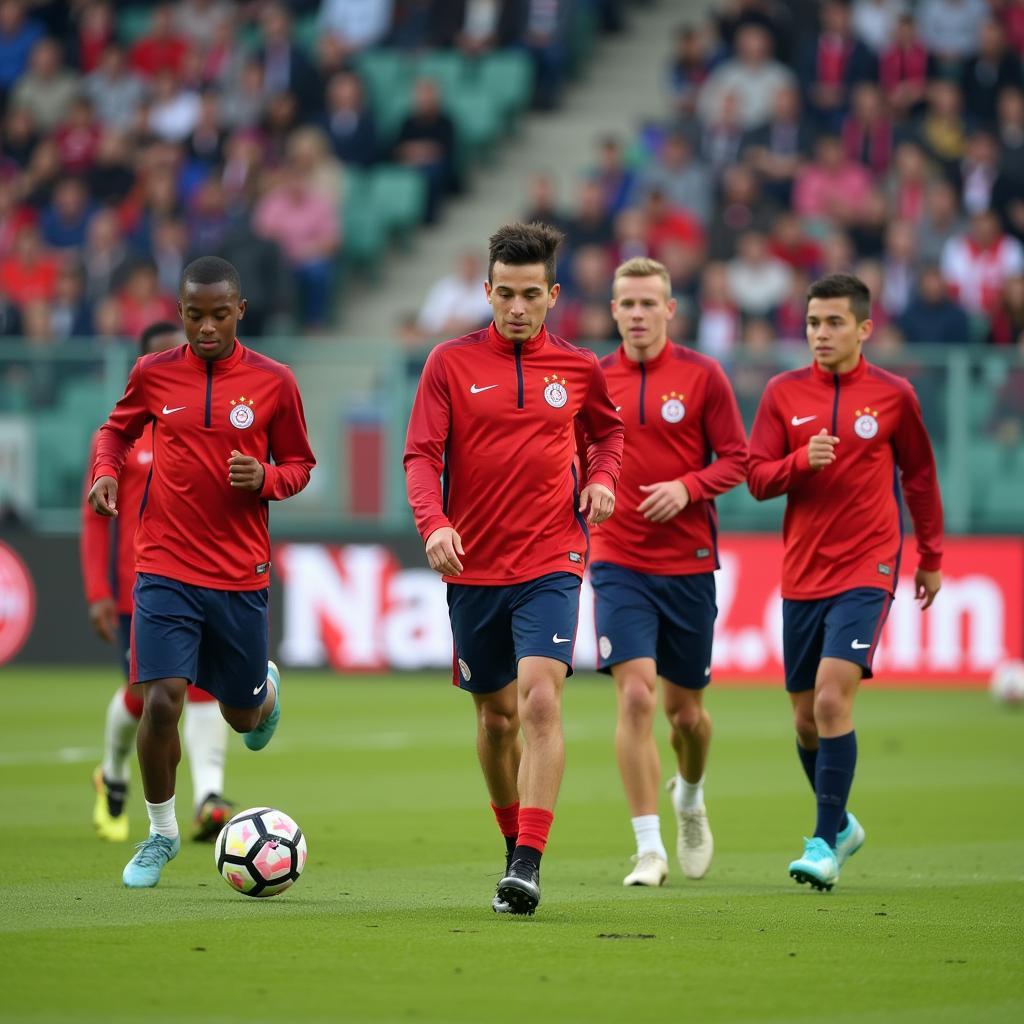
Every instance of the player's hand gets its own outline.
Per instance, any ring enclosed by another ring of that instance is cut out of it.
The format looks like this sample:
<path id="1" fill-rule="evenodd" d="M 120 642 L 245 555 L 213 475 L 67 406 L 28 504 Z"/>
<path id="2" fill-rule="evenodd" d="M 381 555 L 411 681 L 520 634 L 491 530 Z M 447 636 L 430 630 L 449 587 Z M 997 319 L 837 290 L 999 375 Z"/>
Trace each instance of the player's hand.
<path id="1" fill-rule="evenodd" d="M 668 480 L 649 485 L 641 485 L 639 489 L 648 496 L 636 507 L 646 519 L 657 523 L 666 522 L 683 510 L 691 502 L 687 487 L 679 480 Z"/>
<path id="2" fill-rule="evenodd" d="M 118 614 L 115 602 L 110 598 L 104 598 L 91 603 L 88 610 L 90 622 L 94 630 L 101 639 L 108 643 L 114 643 L 118 633 Z"/>
<path id="3" fill-rule="evenodd" d="M 441 527 L 431 533 L 426 540 L 425 551 L 430 568 L 442 575 L 457 576 L 462 572 L 464 567 L 457 556 L 465 554 L 459 534 L 451 527 Z"/>
<path id="4" fill-rule="evenodd" d="M 921 602 L 921 611 L 925 610 L 931 606 L 937 594 L 941 588 L 941 571 L 927 571 L 919 568 L 915 574 L 915 600 Z"/>
<path id="5" fill-rule="evenodd" d="M 811 438 L 807 445 L 809 466 L 816 471 L 820 471 L 835 462 L 836 458 L 835 447 L 839 442 L 839 437 L 829 434 L 826 428 L 822 428 L 819 433 Z"/>
<path id="6" fill-rule="evenodd" d="M 264 465 L 257 459 L 250 456 L 246 456 L 233 449 L 228 461 L 230 486 L 244 490 L 259 491 L 263 484 L 265 473 Z"/>
<path id="7" fill-rule="evenodd" d="M 108 517 L 116 517 L 118 513 L 116 506 L 118 487 L 117 479 L 110 476 L 102 476 L 95 481 L 90 491 L 87 499 L 90 506 L 96 513 Z"/>
<path id="8" fill-rule="evenodd" d="M 610 489 L 601 484 L 595 483 L 586 486 L 581 493 L 580 498 L 579 511 L 585 514 L 590 525 L 596 525 L 608 519 L 614 511 L 615 495 Z"/>

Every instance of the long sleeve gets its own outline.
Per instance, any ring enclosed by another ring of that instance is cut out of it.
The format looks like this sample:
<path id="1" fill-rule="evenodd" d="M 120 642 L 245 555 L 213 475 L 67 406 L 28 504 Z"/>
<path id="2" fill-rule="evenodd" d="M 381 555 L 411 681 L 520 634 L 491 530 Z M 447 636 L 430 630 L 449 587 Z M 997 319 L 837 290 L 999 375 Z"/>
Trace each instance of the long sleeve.
<path id="1" fill-rule="evenodd" d="M 405 470 L 408 501 L 412 509 L 417 529 L 424 540 L 435 530 L 452 525 L 443 508 L 440 478 L 444 467 L 444 456 L 451 424 L 451 401 L 446 374 L 441 355 L 436 348 L 429 355 L 423 370 L 410 415 L 403 461 Z"/>
<path id="2" fill-rule="evenodd" d="M 309 444 L 300 393 L 292 373 L 288 373 L 282 380 L 280 399 L 270 429 L 270 451 L 273 462 L 264 463 L 265 476 L 260 496 L 273 500 L 284 500 L 299 492 L 307 485 L 316 462 Z"/>
<path id="3" fill-rule="evenodd" d="M 717 366 L 708 381 L 708 392 L 704 405 L 704 432 L 711 449 L 717 458 L 703 469 L 687 473 L 680 478 L 692 501 L 709 500 L 729 490 L 743 482 L 747 475 L 749 455 L 745 432 L 734 393 L 722 369 Z"/>
<path id="4" fill-rule="evenodd" d="M 787 493 L 804 480 L 808 479 L 814 472 L 810 467 L 806 447 L 802 446 L 793 452 L 789 452 L 785 426 L 776 406 L 774 390 L 770 385 L 763 395 L 758 408 L 750 438 L 749 457 L 748 488 L 756 500 L 765 500 Z"/>
<path id="5" fill-rule="evenodd" d="M 126 458 L 135 442 L 141 435 L 151 417 L 144 399 L 144 384 L 139 362 L 136 362 L 130 374 L 125 392 L 112 411 L 106 423 L 99 429 L 92 466 L 92 482 L 103 476 L 119 477 Z"/>
<path id="6" fill-rule="evenodd" d="M 930 572 L 941 568 L 943 533 L 943 510 L 933 450 L 924 424 L 919 402 L 912 388 L 908 387 L 902 409 L 898 428 L 893 439 L 896 461 L 900 471 L 903 493 L 914 527 L 919 557 L 919 567 Z"/>
<path id="7" fill-rule="evenodd" d="M 85 475 L 81 510 L 80 561 L 86 602 L 90 604 L 96 601 L 113 598 L 110 576 L 111 538 L 111 520 L 94 512 L 86 499 L 93 482 L 91 469 L 94 464 L 98 434 L 93 437 L 87 471 Z"/>
<path id="8" fill-rule="evenodd" d="M 583 441 L 586 446 L 586 483 L 600 483 L 614 491 L 619 477 L 625 440 L 625 429 L 609 393 L 603 370 L 595 356 L 590 384 L 579 414 Z"/>

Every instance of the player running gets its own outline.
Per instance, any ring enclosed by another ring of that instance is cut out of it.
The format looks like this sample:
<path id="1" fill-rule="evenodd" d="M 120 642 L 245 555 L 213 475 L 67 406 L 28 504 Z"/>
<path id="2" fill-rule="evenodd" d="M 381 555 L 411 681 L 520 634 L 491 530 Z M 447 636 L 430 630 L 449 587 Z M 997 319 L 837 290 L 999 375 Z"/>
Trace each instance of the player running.
<path id="1" fill-rule="evenodd" d="M 670 784 L 677 823 L 677 855 L 685 877 L 702 878 L 710 866 L 714 846 L 703 798 L 704 775 L 712 729 L 702 694 L 711 677 L 712 641 L 716 609 L 714 570 L 718 568 L 715 498 L 745 480 L 747 462 L 746 437 L 734 394 L 718 362 L 668 340 L 667 328 L 676 311 L 667 268 L 651 258 L 634 258 L 620 265 L 614 274 L 612 310 L 623 344 L 602 362 L 611 396 L 625 423 L 626 439 L 615 518 L 593 532 L 591 581 L 594 585 L 599 668 L 615 678 L 618 701 L 616 752 L 636 840 L 635 864 L 623 885 L 659 886 L 668 876 L 668 857 L 661 837 L 658 804 L 661 765 L 653 730 L 659 675 L 665 682 L 662 692 L 678 769 Z"/>
<path id="2" fill-rule="evenodd" d="M 429 564 L 448 584 L 448 602 L 454 641 L 453 683 L 473 694 L 477 716 L 477 752 L 499 828 L 506 839 L 506 869 L 491 904 L 497 913 L 532 914 L 540 900 L 539 872 L 564 768 L 560 693 L 571 666 L 577 626 L 580 584 L 588 553 L 588 528 L 612 515 L 624 433 L 595 355 L 548 333 L 543 320 L 560 293 L 555 278 L 555 254 L 562 236 L 546 224 L 504 225 L 491 238 L 486 294 L 495 314 L 490 327 L 434 347 L 426 362 L 411 414 L 404 458 L 408 494 Z M 591 482 L 579 493 L 574 464 L 577 419 L 588 447 Z"/>
<path id="3" fill-rule="evenodd" d="M 198 679 L 218 699 L 223 717 L 252 750 L 262 749 L 270 740 L 280 719 L 280 675 L 268 655 L 268 586 L 270 563 L 267 501 L 286 499 L 306 486 L 315 462 L 308 443 L 299 391 L 289 368 L 243 347 L 234 334 L 246 308 L 236 268 L 222 259 L 204 256 L 185 267 L 178 305 L 188 345 L 141 358 L 132 370 L 126 391 L 99 432 L 89 502 L 100 515 L 118 516 L 118 478 L 133 444 L 153 422 L 153 471 L 143 499 L 137 539 L 130 679 L 144 685 L 144 706 L 137 744 L 151 832 L 123 871 L 123 883 L 131 888 L 156 886 L 164 865 L 181 850 L 173 796 L 180 751 L 178 725 L 188 684 Z"/>
<path id="4" fill-rule="evenodd" d="M 128 674 L 132 595 L 135 578 L 134 543 L 139 510 L 153 459 L 152 431 L 146 430 L 128 454 L 119 480 L 119 518 L 111 519 L 96 516 L 87 501 L 83 501 L 80 543 L 81 564 L 90 621 L 99 637 L 122 652 L 122 669 Z M 193 840 L 212 841 L 232 814 L 232 805 L 222 798 L 227 741 L 227 728 L 213 697 L 198 687 L 190 685 L 184 719 L 184 742 L 189 754 L 195 809 Z M 128 839 L 129 824 L 126 806 L 129 775 L 128 758 L 134 743 L 144 704 L 141 693 L 124 684 L 114 694 L 107 708 L 102 761 L 92 776 L 96 792 L 93 823 L 99 837 L 120 843 Z M 145 329 L 140 337 L 140 355 L 168 350 L 182 343 L 181 327 L 169 322 L 156 322 Z M 85 492 L 91 489 L 97 432 L 89 459 Z"/>
<path id="5" fill-rule="evenodd" d="M 915 392 L 907 380 L 867 363 L 861 349 L 872 330 L 869 289 L 856 276 L 835 273 L 815 281 L 808 290 L 806 336 L 814 358 L 809 367 L 774 376 L 762 396 L 751 436 L 749 490 L 760 501 L 786 493 L 782 583 L 785 680 L 794 711 L 798 757 L 817 797 L 817 824 L 802 856 L 790 863 L 789 872 L 796 881 L 827 891 L 838 881 L 840 869 L 864 842 L 865 830 L 846 808 L 858 754 L 852 709 L 860 680 L 872 677 L 872 662 L 898 579 L 903 535 L 900 486 L 915 529 L 919 558 L 914 595 L 927 610 L 940 588 L 943 517 L 934 457 Z"/>

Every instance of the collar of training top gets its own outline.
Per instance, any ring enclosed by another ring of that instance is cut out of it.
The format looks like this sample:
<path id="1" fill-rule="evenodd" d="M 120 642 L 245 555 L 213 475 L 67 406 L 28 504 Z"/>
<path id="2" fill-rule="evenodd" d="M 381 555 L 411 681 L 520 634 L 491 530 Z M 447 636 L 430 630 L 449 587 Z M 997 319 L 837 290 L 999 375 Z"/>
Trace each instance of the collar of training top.
<path id="1" fill-rule="evenodd" d="M 868 364 L 862 353 L 858 363 L 854 368 L 846 373 L 839 375 L 840 381 L 843 385 L 855 383 L 864 377 L 867 371 Z M 835 373 L 822 369 L 815 360 L 811 365 L 812 372 L 815 378 L 830 385 L 834 383 Z"/>
<path id="2" fill-rule="evenodd" d="M 518 345 L 522 353 L 534 352 L 544 346 L 548 339 L 547 328 L 542 324 L 536 335 L 521 343 L 517 343 L 505 338 L 497 329 L 493 320 L 488 327 L 488 335 L 492 344 L 502 352 L 513 353 Z"/>
<path id="3" fill-rule="evenodd" d="M 222 359 L 212 361 L 203 359 L 195 354 L 190 345 L 186 345 L 185 359 L 191 365 L 206 372 L 206 367 L 212 365 L 214 374 L 226 372 L 238 364 L 243 354 L 243 347 L 236 338 L 232 350 L 229 355 Z"/>

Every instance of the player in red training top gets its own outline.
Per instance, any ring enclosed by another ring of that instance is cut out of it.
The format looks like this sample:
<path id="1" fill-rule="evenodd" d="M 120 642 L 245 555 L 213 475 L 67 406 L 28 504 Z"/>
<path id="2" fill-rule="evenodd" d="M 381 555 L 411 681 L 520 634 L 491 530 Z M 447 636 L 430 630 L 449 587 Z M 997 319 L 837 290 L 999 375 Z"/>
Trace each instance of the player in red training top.
<path id="1" fill-rule="evenodd" d="M 747 464 L 746 436 L 732 389 L 718 362 L 668 340 L 667 330 L 676 310 L 667 269 L 652 258 L 633 258 L 614 272 L 612 312 L 622 339 L 620 348 L 602 361 L 610 393 L 625 422 L 626 440 L 615 517 L 593 532 L 591 579 L 594 587 L 599 669 L 614 676 L 618 698 L 616 751 L 636 839 L 635 865 L 623 884 L 661 886 L 668 874 L 668 858 L 661 836 L 657 807 L 661 765 L 653 730 L 658 676 L 665 680 L 664 701 L 678 768 L 671 785 L 677 822 L 677 853 L 684 876 L 702 878 L 710 865 L 714 845 L 703 800 L 704 773 L 711 736 L 711 722 L 701 697 L 711 678 L 712 640 L 716 609 L 714 570 L 718 568 L 715 497 L 743 482 Z"/>
<path id="2" fill-rule="evenodd" d="M 596 357 L 548 333 L 543 322 L 560 291 L 555 279 L 555 255 L 561 236 L 556 230 L 538 223 L 504 225 L 491 238 L 486 294 L 495 314 L 490 327 L 435 347 L 427 359 L 412 410 L 405 453 L 408 495 L 430 566 L 448 583 L 448 601 L 454 641 L 453 682 L 472 693 L 477 708 L 477 752 L 498 824 L 506 842 L 506 869 L 491 904 L 497 913 L 532 914 L 540 899 L 539 869 L 564 768 L 560 691 L 571 666 L 578 619 L 579 593 L 589 545 L 587 523 L 596 524 L 612 514 L 624 434 Z M 591 482 L 579 493 L 575 467 L 575 426 L 578 419 L 588 448 Z"/>
<path id="3" fill-rule="evenodd" d="M 118 477 L 135 441 L 153 423 L 153 470 L 143 498 L 136 538 L 130 681 L 144 685 L 144 708 L 138 736 L 139 759 L 151 831 L 123 872 L 123 883 L 130 888 L 156 886 L 163 867 L 181 848 L 173 802 L 180 748 L 177 729 L 188 684 L 197 680 L 218 699 L 223 717 L 252 750 L 267 745 L 280 718 L 280 678 L 276 666 L 268 660 L 268 585 L 270 562 L 267 501 L 287 499 L 307 485 L 314 459 L 308 443 L 299 391 L 289 368 L 245 348 L 236 339 L 236 328 L 246 309 L 236 269 L 220 258 L 202 257 L 185 267 L 178 306 L 188 344 L 138 360 L 123 395 L 98 436 L 89 503 L 100 515 L 117 516 Z"/>
<path id="4" fill-rule="evenodd" d="M 81 566 L 90 621 L 100 639 L 118 647 L 124 672 L 128 674 L 133 585 L 135 580 L 134 541 L 139 509 L 152 466 L 153 454 L 151 430 L 146 430 L 133 447 L 125 463 L 119 482 L 119 518 L 105 518 L 95 515 L 87 501 L 83 501 L 80 543 Z M 212 695 L 196 686 L 190 686 L 183 730 L 193 784 L 195 814 L 193 838 L 198 841 L 213 840 L 232 813 L 232 805 L 222 797 L 227 743 L 226 724 Z M 128 762 L 143 709 L 142 693 L 123 684 L 110 700 L 106 716 L 103 757 L 93 776 L 96 796 L 92 821 L 99 837 L 111 841 L 126 841 L 130 832 L 126 805 L 129 774 Z M 140 355 L 164 351 L 182 344 L 181 326 L 163 321 L 149 325 L 140 336 Z M 94 439 L 86 476 L 86 494 L 91 487 L 97 435 Z"/>
<path id="5" fill-rule="evenodd" d="M 809 367 L 777 375 L 767 385 L 757 413 L 750 442 L 749 490 L 759 501 L 786 494 L 782 583 L 785 680 L 794 709 L 798 756 L 817 797 L 817 824 L 802 856 L 790 864 L 789 875 L 818 889 L 832 889 L 845 862 L 864 843 L 865 831 L 846 807 L 858 755 L 852 711 L 860 679 L 872 677 L 872 661 L 897 583 L 903 537 L 900 485 L 915 528 L 919 560 L 915 578 L 916 597 L 927 610 L 939 592 L 943 517 L 933 452 L 915 392 L 907 380 L 871 365 L 863 358 L 862 345 L 872 332 L 869 289 L 850 274 L 832 274 L 813 283 L 807 292 L 806 335 L 814 360 Z"/>

